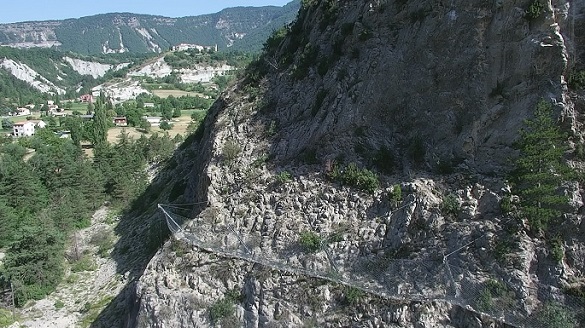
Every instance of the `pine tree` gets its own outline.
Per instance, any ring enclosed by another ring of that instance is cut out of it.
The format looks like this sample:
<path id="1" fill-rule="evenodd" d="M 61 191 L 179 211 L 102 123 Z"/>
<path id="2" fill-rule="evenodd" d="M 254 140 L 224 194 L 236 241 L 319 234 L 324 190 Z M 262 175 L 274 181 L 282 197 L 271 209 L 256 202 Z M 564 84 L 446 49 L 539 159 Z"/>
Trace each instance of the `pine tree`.
<path id="1" fill-rule="evenodd" d="M 560 194 L 558 190 L 562 183 L 573 177 L 573 172 L 566 163 L 563 157 L 568 148 L 566 143 L 567 137 L 560 129 L 553 117 L 552 105 L 542 99 L 537 105 L 533 118 L 525 122 L 526 126 L 520 133 L 520 139 L 518 143 L 520 155 L 516 161 L 515 182 L 517 191 L 520 197 L 521 213 L 528 222 L 531 228 L 537 231 L 545 230 L 550 222 L 561 214 L 560 207 L 567 204 L 568 200 L 566 196 Z"/>
<path id="2" fill-rule="evenodd" d="M 36 213 L 43 209 L 49 201 L 49 195 L 48 191 L 30 165 L 21 159 L 10 157 L 5 154 L 0 157 L 0 195 L 3 195 L 7 205 L 12 207 L 23 213 Z"/>
<path id="3" fill-rule="evenodd" d="M 7 246 L 13 241 L 14 235 L 14 231 L 16 231 L 20 225 L 20 221 L 17 215 L 15 210 L 11 207 L 7 205 L 4 199 L 0 198 L 0 248 L 3 248 Z"/>
<path id="4" fill-rule="evenodd" d="M 58 283 L 60 282 L 63 275 L 63 257 L 64 245 L 62 235 L 53 228 L 49 226 L 45 227 L 37 226 L 23 226 L 16 232 L 14 237 L 15 241 L 11 244 L 6 254 L 4 275 L 13 282 L 15 290 L 17 306 L 23 305 L 28 299 L 40 299 L 54 290 Z"/>
<path id="5" fill-rule="evenodd" d="M 82 120 L 78 117 L 67 117 L 63 125 L 70 131 L 73 142 L 77 147 L 81 147 L 81 141 L 84 137 L 83 124 Z"/>
<path id="6" fill-rule="evenodd" d="M 89 115 L 93 114 L 93 113 L 95 109 L 95 107 L 92 102 L 89 102 L 87 107 L 87 111 L 86 114 Z"/>

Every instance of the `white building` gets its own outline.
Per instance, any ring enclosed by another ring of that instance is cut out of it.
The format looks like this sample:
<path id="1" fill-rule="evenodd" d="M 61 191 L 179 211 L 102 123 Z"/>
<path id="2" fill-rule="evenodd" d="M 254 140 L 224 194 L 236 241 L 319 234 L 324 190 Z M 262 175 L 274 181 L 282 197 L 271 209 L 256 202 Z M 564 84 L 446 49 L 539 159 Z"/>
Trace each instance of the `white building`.
<path id="1" fill-rule="evenodd" d="M 27 116 L 31 115 L 31 112 L 29 108 L 24 107 L 20 107 L 16 109 L 15 112 L 13 112 L 12 116 Z"/>
<path id="2" fill-rule="evenodd" d="M 153 117 L 145 116 L 142 118 L 146 119 L 147 122 L 150 123 L 151 126 L 159 126 L 161 121 L 162 117 Z"/>
<path id="3" fill-rule="evenodd" d="M 217 52 L 218 48 L 217 44 L 214 46 L 205 46 L 194 44 L 181 43 L 172 47 L 171 48 L 172 51 L 184 51 L 196 49 L 200 52 L 204 50 Z"/>
<path id="4" fill-rule="evenodd" d="M 25 121 L 25 122 L 14 123 L 13 128 L 13 135 L 16 137 L 31 136 L 34 134 L 35 130 L 35 125 L 34 123 L 29 121 Z"/>
<path id="5" fill-rule="evenodd" d="M 13 128 L 13 136 L 18 137 L 31 136 L 35 133 L 35 129 L 38 128 L 42 128 L 46 127 L 46 123 L 43 121 L 31 121 L 33 120 L 29 121 L 14 123 Z"/>
<path id="6" fill-rule="evenodd" d="M 32 120 L 29 122 L 33 122 L 35 124 L 35 128 L 45 128 L 47 125 L 47 123 L 41 120 Z"/>
<path id="7" fill-rule="evenodd" d="M 50 116 L 59 117 L 64 117 L 68 115 L 66 112 L 63 111 L 59 111 L 58 109 L 56 110 L 49 110 L 47 114 Z"/>

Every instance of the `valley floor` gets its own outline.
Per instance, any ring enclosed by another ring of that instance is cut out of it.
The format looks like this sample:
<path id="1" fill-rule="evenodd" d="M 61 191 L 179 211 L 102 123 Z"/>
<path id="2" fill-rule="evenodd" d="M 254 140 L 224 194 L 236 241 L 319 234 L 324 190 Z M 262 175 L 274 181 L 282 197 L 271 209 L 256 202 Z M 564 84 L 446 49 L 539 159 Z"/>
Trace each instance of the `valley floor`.
<path id="1" fill-rule="evenodd" d="M 16 311 L 17 322 L 9 327 L 13 328 L 25 327 L 32 328 L 56 328 L 89 327 L 102 310 L 120 292 L 127 282 L 127 277 L 121 275 L 116 272 L 116 262 L 108 256 L 112 246 L 116 241 L 113 231 L 118 219 L 116 213 L 108 207 L 102 207 L 96 211 L 92 218 L 92 225 L 88 228 L 79 231 L 73 240 L 69 254 L 81 253 L 81 259 L 72 263 L 66 271 L 64 279 L 55 292 L 43 299 L 35 302 L 30 302 L 24 307 Z M 110 238 L 107 243 L 110 249 L 100 243 L 100 247 L 95 245 L 105 238 Z"/>

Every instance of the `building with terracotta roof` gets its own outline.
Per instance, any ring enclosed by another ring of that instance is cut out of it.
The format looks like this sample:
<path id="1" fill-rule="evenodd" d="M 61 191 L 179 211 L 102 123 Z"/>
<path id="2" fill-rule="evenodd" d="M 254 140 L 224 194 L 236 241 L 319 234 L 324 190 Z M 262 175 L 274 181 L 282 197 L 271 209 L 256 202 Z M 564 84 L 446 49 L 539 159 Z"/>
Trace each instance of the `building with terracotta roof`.
<path id="1" fill-rule="evenodd" d="M 42 128 L 46 127 L 47 124 L 43 121 L 33 120 L 29 120 L 31 121 L 18 122 L 13 124 L 13 136 L 16 137 L 21 137 L 30 136 L 34 135 L 36 129 L 38 128 Z"/>

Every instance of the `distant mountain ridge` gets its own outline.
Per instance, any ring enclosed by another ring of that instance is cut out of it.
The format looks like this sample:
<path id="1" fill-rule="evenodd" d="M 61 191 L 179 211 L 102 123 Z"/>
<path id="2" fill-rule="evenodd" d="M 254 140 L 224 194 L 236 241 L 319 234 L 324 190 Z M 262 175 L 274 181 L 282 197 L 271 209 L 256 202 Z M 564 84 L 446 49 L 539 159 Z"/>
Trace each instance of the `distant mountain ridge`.
<path id="1" fill-rule="evenodd" d="M 73 19 L 0 24 L 0 45 L 22 48 L 41 47 L 57 47 L 62 50 L 88 55 L 107 53 L 137 53 L 162 52 L 177 44 L 186 43 L 205 45 L 217 45 L 220 50 L 229 49 L 247 51 L 258 51 L 272 31 L 290 22 L 295 18 L 300 6 L 300 0 L 295 0 L 282 7 L 271 6 L 261 7 L 242 7 L 228 8 L 214 14 L 176 18 L 141 14 L 123 13 L 102 14 Z"/>

